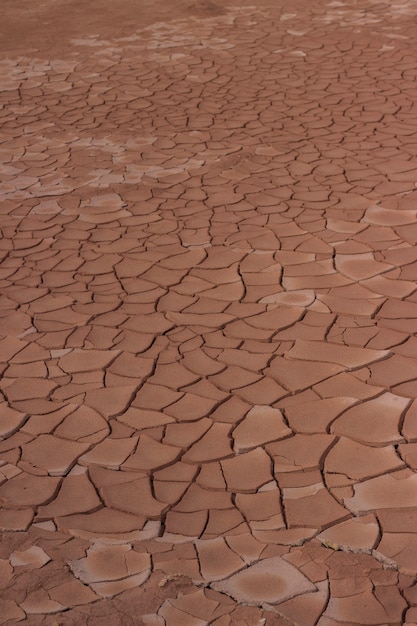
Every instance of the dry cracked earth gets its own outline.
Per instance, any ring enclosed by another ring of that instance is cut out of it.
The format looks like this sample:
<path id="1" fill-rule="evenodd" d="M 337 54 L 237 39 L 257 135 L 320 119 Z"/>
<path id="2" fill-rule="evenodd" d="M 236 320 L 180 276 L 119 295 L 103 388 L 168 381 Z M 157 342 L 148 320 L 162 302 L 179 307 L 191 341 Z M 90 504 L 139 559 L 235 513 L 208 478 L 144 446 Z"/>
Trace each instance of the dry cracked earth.
<path id="1" fill-rule="evenodd" d="M 417 68 L 416 0 L 385 2 L 361 0 L 216 5 L 207 3 L 127 7 L 118 21 L 117 7 L 44 4 L 7 6 L 1 57 L 0 239 L 0 528 L 0 625 L 79 626 L 340 626 L 417 624 Z"/>

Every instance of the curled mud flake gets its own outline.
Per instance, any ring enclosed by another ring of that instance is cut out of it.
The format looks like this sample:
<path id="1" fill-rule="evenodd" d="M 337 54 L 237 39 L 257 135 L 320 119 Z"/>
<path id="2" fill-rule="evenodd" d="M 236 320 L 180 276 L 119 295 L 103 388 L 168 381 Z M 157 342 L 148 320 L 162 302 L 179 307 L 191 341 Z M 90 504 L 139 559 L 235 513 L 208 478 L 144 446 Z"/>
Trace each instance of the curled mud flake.
<path id="1" fill-rule="evenodd" d="M 33 546 L 23 551 L 16 551 L 11 554 L 10 558 L 10 562 L 13 567 L 22 566 L 26 568 L 33 569 L 41 568 L 52 559 L 48 556 L 43 549 L 37 546 Z"/>
<path id="2" fill-rule="evenodd" d="M 212 583 L 213 588 L 229 595 L 239 602 L 258 605 L 270 604 L 275 605 L 288 599 L 302 594 L 314 592 L 317 588 L 293 566 L 279 557 L 264 559 L 242 571 L 237 573 L 223 581 Z"/>
<path id="3" fill-rule="evenodd" d="M 19 606 L 29 615 L 45 615 L 58 613 L 69 608 L 65 605 L 62 605 L 61 603 L 51 599 L 50 595 L 44 589 L 40 589 L 29 594 Z"/>
<path id="4" fill-rule="evenodd" d="M 33 466 L 44 470 L 51 476 L 62 476 L 66 474 L 76 462 L 80 455 L 82 455 L 89 447 L 89 443 L 81 443 L 59 438 L 52 435 L 44 434 L 46 435 L 40 435 L 32 441 L 24 445 L 22 449 L 22 460 Z"/>
<path id="5" fill-rule="evenodd" d="M 4 506 L 11 509 L 18 508 L 29 508 L 49 502 L 55 495 L 60 485 L 61 479 L 57 477 L 41 476 L 32 475 L 22 471 L 18 476 L 12 478 L 7 482 L 0 486 L 0 499 Z"/>
<path id="6" fill-rule="evenodd" d="M 325 547 L 335 550 L 341 550 L 358 552 L 363 551 L 370 551 L 374 548 L 378 541 L 380 532 L 378 522 L 376 518 L 372 513 L 358 518 L 353 518 L 330 527 L 320 533 L 318 537 Z"/>
<path id="7" fill-rule="evenodd" d="M 331 430 L 336 435 L 343 435 L 366 445 L 372 445 L 396 444 L 404 441 L 398 429 L 401 418 L 409 403 L 409 399 L 389 393 L 384 393 L 378 397 L 354 406 L 349 409 L 332 423 Z"/>
<path id="8" fill-rule="evenodd" d="M 237 453 L 250 449 L 274 440 L 282 439 L 292 434 L 292 432 L 285 422 L 284 417 L 281 411 L 268 406 L 256 405 L 249 412 L 245 418 L 233 431 L 232 435 L 234 442 L 234 448 Z"/>
<path id="9" fill-rule="evenodd" d="M 107 546 L 96 543 L 88 550 L 85 558 L 70 563 L 70 567 L 76 577 L 89 586 L 101 597 L 111 597 L 128 589 L 142 585 L 148 578 L 150 574 L 150 556 L 145 553 L 137 553 L 130 544 Z"/>

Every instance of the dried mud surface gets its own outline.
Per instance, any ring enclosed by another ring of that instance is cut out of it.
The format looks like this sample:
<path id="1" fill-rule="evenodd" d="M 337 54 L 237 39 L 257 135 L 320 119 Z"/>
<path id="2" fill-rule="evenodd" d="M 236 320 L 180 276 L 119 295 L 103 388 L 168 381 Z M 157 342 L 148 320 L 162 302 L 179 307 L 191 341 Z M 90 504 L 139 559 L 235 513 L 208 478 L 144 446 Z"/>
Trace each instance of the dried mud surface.
<path id="1" fill-rule="evenodd" d="M 0 624 L 40 626 L 206 626 L 396 626 L 417 624 L 417 233 L 416 2 L 341 1 L 280 3 L 146 2 L 34 2 L 4 0 L 0 63 L 0 530 Z"/>

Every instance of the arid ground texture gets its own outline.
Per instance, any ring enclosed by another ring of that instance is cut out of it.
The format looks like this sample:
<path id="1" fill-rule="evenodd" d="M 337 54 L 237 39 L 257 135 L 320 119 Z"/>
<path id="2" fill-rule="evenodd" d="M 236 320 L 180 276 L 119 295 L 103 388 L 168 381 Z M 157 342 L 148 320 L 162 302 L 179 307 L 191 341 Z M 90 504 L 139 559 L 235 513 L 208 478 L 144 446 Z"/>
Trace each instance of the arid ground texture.
<path id="1" fill-rule="evenodd" d="M 312 0 L 244 2 L 107 0 L 3 0 L 0 32 L 0 530 L 0 625 L 38 626 L 416 626 L 417 615 L 417 0 Z"/>

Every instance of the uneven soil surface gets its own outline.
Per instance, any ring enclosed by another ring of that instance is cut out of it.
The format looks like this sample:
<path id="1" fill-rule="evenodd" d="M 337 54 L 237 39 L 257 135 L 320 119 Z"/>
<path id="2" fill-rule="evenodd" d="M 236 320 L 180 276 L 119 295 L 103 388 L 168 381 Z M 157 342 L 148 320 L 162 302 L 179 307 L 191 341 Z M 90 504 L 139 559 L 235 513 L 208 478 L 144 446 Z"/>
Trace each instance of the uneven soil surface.
<path id="1" fill-rule="evenodd" d="M 0 624 L 38 626 L 396 626 L 417 624 L 417 33 L 415 0 L 385 3 L 368 0 L 271 2 L 151 1 L 2 0 L 0 66 L 0 520 Z"/>

